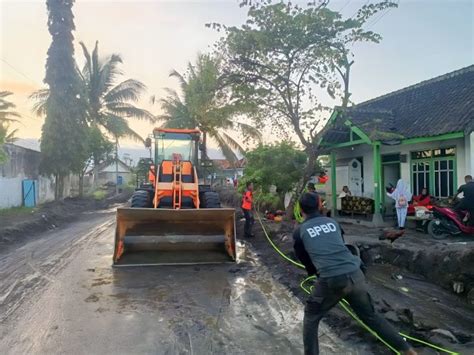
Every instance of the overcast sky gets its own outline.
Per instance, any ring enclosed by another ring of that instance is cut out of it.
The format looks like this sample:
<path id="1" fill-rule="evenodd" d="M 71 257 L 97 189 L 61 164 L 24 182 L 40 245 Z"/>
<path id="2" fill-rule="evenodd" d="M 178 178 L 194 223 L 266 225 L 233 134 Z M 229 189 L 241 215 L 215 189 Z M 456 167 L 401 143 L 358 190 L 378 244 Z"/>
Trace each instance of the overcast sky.
<path id="1" fill-rule="evenodd" d="M 98 39 L 101 56 L 119 52 L 123 56 L 125 77 L 141 80 L 147 85 L 149 95 L 163 96 L 163 87 L 176 87 L 176 81 L 168 76 L 171 69 L 184 70 L 187 62 L 194 60 L 198 51 L 205 52 L 219 38 L 219 34 L 203 25 L 208 22 L 215 22 L 238 25 L 245 20 L 245 10 L 238 7 L 238 0 L 196 0 L 144 1 L 134 0 L 110 1 L 76 0 L 74 8 L 76 30 L 74 34 L 76 42 L 83 41 L 90 49 Z M 352 99 L 357 103 L 474 63 L 474 0 L 401 0 L 398 8 L 376 16 L 369 24 L 369 28 L 382 34 L 384 38 L 381 44 L 354 45 L 355 57 L 351 80 Z M 40 138 L 42 121 L 30 112 L 31 105 L 26 98 L 28 94 L 42 86 L 46 54 L 51 41 L 46 25 L 47 17 L 45 1 L 0 0 L 0 89 L 14 92 L 13 99 L 23 117 L 23 124 L 18 126 L 20 138 Z M 369 1 L 345 0 L 332 0 L 330 7 L 337 10 L 341 9 L 345 15 L 353 15 L 356 9 Z M 141 123 L 135 123 L 131 125 L 144 136 L 151 132 L 151 126 Z M 76 45 L 76 57 L 81 64 L 82 54 Z M 154 113 L 160 112 L 158 107 L 147 106 Z"/>

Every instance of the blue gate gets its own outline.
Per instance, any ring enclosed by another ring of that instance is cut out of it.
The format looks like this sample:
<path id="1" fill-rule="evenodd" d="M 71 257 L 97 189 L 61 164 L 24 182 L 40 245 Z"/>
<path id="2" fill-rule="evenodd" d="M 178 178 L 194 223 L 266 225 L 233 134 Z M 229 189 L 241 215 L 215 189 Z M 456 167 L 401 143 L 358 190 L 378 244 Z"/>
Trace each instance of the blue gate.
<path id="1" fill-rule="evenodd" d="M 36 205 L 36 190 L 37 182 L 34 180 L 24 180 L 22 181 L 23 201 L 23 206 L 28 207 L 35 207 Z"/>

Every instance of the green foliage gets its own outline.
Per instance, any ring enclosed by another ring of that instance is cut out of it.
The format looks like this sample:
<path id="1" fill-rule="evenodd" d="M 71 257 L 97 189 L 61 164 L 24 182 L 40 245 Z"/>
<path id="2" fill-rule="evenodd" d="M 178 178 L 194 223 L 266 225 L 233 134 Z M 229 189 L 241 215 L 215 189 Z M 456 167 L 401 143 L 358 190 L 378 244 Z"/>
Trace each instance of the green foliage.
<path id="1" fill-rule="evenodd" d="M 1 208 L 0 211 L 0 216 L 6 217 L 10 217 L 14 216 L 21 215 L 29 214 L 35 211 L 35 208 L 29 207 L 19 206 L 21 207 Z"/>
<path id="2" fill-rule="evenodd" d="M 255 195 L 254 199 L 257 210 L 262 211 L 268 210 L 273 211 L 279 209 L 283 209 L 283 203 L 282 198 L 280 195 L 272 193 L 267 193 L 259 191 L 255 194 Z"/>
<path id="3" fill-rule="evenodd" d="M 132 103 L 138 101 L 142 93 L 146 90 L 146 85 L 132 78 L 116 84 L 117 79 L 122 73 L 119 66 L 123 63 L 119 54 L 113 54 L 104 60 L 99 59 L 98 45 L 97 41 L 91 54 L 84 43 L 80 42 L 85 60 L 85 64 L 80 75 L 80 88 L 83 98 L 82 106 L 85 110 L 87 122 L 91 127 L 95 126 L 105 130 L 111 136 L 115 138 L 127 137 L 142 142 L 143 138 L 129 126 L 129 119 L 145 120 L 151 123 L 156 123 L 156 117 L 146 110 L 137 107 Z M 29 97 L 34 100 L 33 111 L 41 117 L 45 113 L 47 101 L 50 95 L 50 90 L 44 88 L 34 93 Z"/>
<path id="4" fill-rule="evenodd" d="M 294 189 L 298 182 L 302 179 L 307 159 L 306 154 L 302 151 L 296 149 L 294 144 L 290 142 L 285 141 L 274 145 L 261 145 L 257 148 L 246 155 L 247 163 L 245 168 L 241 186 L 245 186 L 245 181 L 252 181 L 257 189 L 261 189 L 263 193 L 268 193 L 272 185 L 276 186 L 277 192 L 281 197 L 288 191 Z"/>
<path id="5" fill-rule="evenodd" d="M 97 190 L 92 193 L 92 197 L 96 200 L 101 200 L 105 199 L 107 195 L 106 191 L 102 190 Z"/>
<path id="6" fill-rule="evenodd" d="M 169 128 L 198 128 L 216 142 L 220 150 L 229 161 L 238 161 L 236 151 L 243 153 L 245 148 L 229 133 L 230 131 L 239 132 L 245 141 L 252 139 L 260 140 L 260 133 L 254 127 L 239 120 L 239 115 L 249 112 L 250 104 L 243 105 L 242 101 L 234 99 L 223 84 L 222 77 L 222 66 L 220 60 L 209 55 L 200 54 L 195 64 L 189 63 L 187 73 L 183 75 L 175 71 L 169 75 L 177 78 L 180 83 L 180 94 L 168 88 L 168 97 L 160 101 L 164 114 L 158 118 L 165 120 L 165 126 Z"/>
<path id="7" fill-rule="evenodd" d="M 13 93 L 6 91 L 0 91 L 0 164 L 4 163 L 7 160 L 7 156 L 2 147 L 6 143 L 10 143 L 15 141 L 15 134 L 17 130 L 9 131 L 9 127 L 11 123 L 18 122 L 17 118 L 21 116 L 16 112 L 14 110 L 16 106 L 11 102 L 5 99 Z"/>
<path id="8" fill-rule="evenodd" d="M 44 111 L 46 115 L 45 122 L 42 128 L 41 147 L 42 154 L 41 169 L 44 173 L 53 174 L 60 177 L 72 172 L 80 172 L 87 155 L 86 138 L 87 132 L 85 123 L 86 115 L 85 107 L 81 89 L 79 73 L 74 60 L 73 34 L 74 27 L 72 9 L 74 1 L 70 0 L 47 0 L 48 18 L 48 28 L 52 38 L 52 42 L 48 51 L 45 82 L 49 87 L 49 94 L 44 106 Z M 60 189 L 57 189 L 56 198 L 60 195 Z"/>
<path id="9" fill-rule="evenodd" d="M 113 151 L 114 147 L 113 143 L 111 142 L 105 137 L 97 126 L 93 126 L 89 128 L 87 145 L 92 158 L 94 164 L 99 164 L 110 159 L 110 155 Z"/>
<path id="10" fill-rule="evenodd" d="M 129 79 L 116 84 L 117 78 L 123 74 L 119 67 L 122 62 L 122 58 L 117 54 L 113 54 L 104 60 L 99 59 L 98 41 L 91 54 L 85 45 L 81 41 L 81 45 L 86 62 L 82 71 L 82 84 L 86 94 L 87 100 L 87 114 L 88 120 L 92 125 L 96 125 L 105 129 L 105 131 L 115 138 L 128 137 L 143 142 L 143 138 L 129 126 L 129 119 L 145 120 L 151 123 L 156 123 L 156 117 L 146 110 L 139 108 L 133 104 L 138 101 L 142 93 L 146 90 L 146 86 L 139 81 L 133 79 Z"/>
<path id="11" fill-rule="evenodd" d="M 17 106 L 11 102 L 6 98 L 13 94 L 8 91 L 0 91 L 0 126 L 5 126 L 11 123 L 18 122 L 17 118 L 21 116 L 16 112 L 14 110 Z"/>
<path id="12" fill-rule="evenodd" d="M 3 148 L 3 144 L 5 143 L 5 135 L 3 131 L 1 129 L 0 131 L 0 165 L 6 162 L 8 158 Z"/>
<path id="13" fill-rule="evenodd" d="M 77 72 L 79 80 L 77 82 L 80 100 L 71 101 L 75 109 L 82 110 L 84 117 L 81 128 L 84 135 L 82 140 L 83 150 L 76 153 L 82 159 L 79 163 L 79 173 L 84 173 L 92 161 L 94 165 L 95 177 L 98 173 L 97 167 L 100 163 L 106 160 L 114 147 L 107 137 L 112 137 L 117 145 L 119 138 L 127 137 L 144 143 L 143 138 L 129 126 L 129 119 L 145 120 L 152 123 L 156 123 L 156 117 L 146 110 L 136 107 L 133 103 L 138 101 L 141 95 L 146 89 L 145 85 L 137 80 L 129 79 L 116 84 L 117 79 L 122 73 L 119 67 L 122 62 L 121 56 L 114 54 L 104 60 L 99 59 L 98 41 L 91 54 L 82 42 L 80 42 L 86 62 L 81 73 Z M 43 89 L 34 93 L 29 97 L 35 101 L 33 109 L 36 114 L 41 116 L 47 113 L 48 104 L 52 98 L 53 90 Z M 59 121 L 44 126 L 43 131 L 44 137 L 50 135 L 58 140 L 60 132 L 69 128 L 69 126 L 64 127 Z M 98 179 L 94 179 L 95 184 Z"/>
<path id="14" fill-rule="evenodd" d="M 349 85 L 349 75 L 353 57 L 352 48 L 358 42 L 380 42 L 381 36 L 363 27 L 378 11 L 397 6 L 391 1 L 363 5 L 352 18 L 343 18 L 341 14 L 328 8 L 329 1 L 311 2 L 304 6 L 282 1 L 274 4 L 269 1 L 244 1 L 243 5 L 250 5 L 246 23 L 239 27 L 227 27 L 225 36 L 216 49 L 223 57 L 226 76 L 226 84 L 231 86 L 233 97 L 242 101 L 254 103 L 259 110 L 254 112 L 253 119 L 258 127 L 271 125 L 272 132 L 286 138 L 296 135 L 308 155 L 308 163 L 305 173 L 307 179 L 314 169 L 317 155 L 316 146 L 323 132 L 318 130 L 320 117 L 331 108 L 323 106 L 321 97 L 339 98 L 343 108 L 347 107 L 350 98 Z"/>

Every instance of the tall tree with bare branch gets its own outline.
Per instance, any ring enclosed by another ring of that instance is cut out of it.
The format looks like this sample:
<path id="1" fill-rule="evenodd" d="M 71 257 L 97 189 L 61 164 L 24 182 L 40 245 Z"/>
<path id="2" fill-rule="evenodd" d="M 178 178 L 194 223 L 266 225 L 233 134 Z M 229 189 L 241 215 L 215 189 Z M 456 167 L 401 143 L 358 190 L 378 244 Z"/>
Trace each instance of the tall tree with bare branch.
<path id="1" fill-rule="evenodd" d="M 312 1 L 303 6 L 285 2 L 272 3 L 268 0 L 262 1 L 243 1 L 242 6 L 249 6 L 247 22 L 240 27 L 227 27 L 216 24 L 207 25 L 225 31 L 225 35 L 217 48 L 217 52 L 224 57 L 224 70 L 234 95 L 243 101 L 255 103 L 259 109 L 254 116 L 254 122 L 259 126 L 272 126 L 272 132 L 286 138 L 290 137 L 298 141 L 307 153 L 308 159 L 304 177 L 306 181 L 315 173 L 318 141 L 322 134 L 320 118 L 326 116 L 330 108 L 324 105 L 328 98 L 339 99 L 343 108 L 350 103 L 349 81 L 353 55 L 352 48 L 358 42 L 379 42 L 382 36 L 367 29 L 367 21 L 380 11 L 385 11 L 397 5 L 391 1 L 383 1 L 364 5 L 351 18 L 344 18 L 340 13 L 329 8 L 329 1 Z"/>

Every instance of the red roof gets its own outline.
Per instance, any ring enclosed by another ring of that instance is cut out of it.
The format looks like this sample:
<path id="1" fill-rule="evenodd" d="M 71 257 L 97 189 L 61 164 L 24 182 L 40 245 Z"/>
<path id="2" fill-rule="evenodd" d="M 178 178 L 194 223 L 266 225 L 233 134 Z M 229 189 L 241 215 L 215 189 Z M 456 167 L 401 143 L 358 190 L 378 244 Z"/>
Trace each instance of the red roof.
<path id="1" fill-rule="evenodd" d="M 215 165 L 219 168 L 223 170 L 232 169 L 234 169 L 234 165 L 232 163 L 225 159 L 214 159 L 213 161 Z M 243 168 L 245 165 L 245 159 L 243 158 L 235 162 L 235 168 Z"/>
<path id="2" fill-rule="evenodd" d="M 154 132 L 173 133 L 194 134 L 192 133 L 198 134 L 202 133 L 197 129 L 181 129 L 163 128 L 156 128 L 155 127 Z"/>

